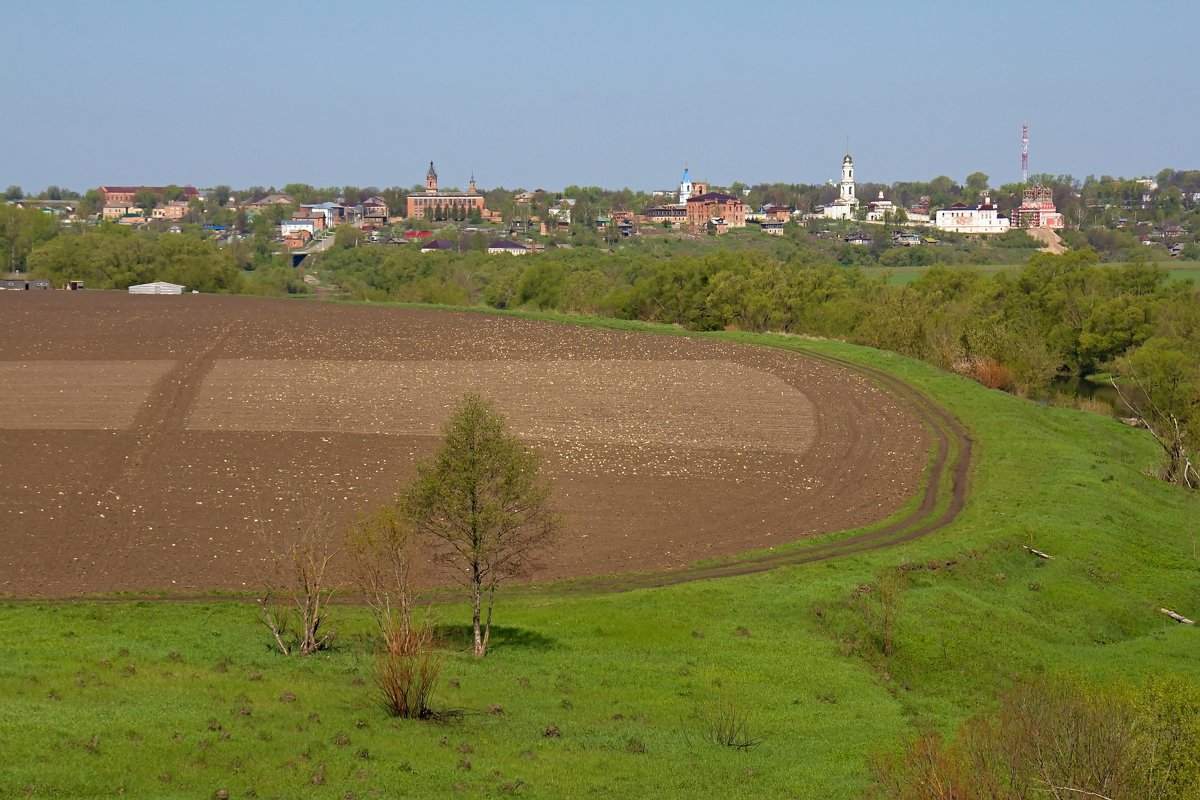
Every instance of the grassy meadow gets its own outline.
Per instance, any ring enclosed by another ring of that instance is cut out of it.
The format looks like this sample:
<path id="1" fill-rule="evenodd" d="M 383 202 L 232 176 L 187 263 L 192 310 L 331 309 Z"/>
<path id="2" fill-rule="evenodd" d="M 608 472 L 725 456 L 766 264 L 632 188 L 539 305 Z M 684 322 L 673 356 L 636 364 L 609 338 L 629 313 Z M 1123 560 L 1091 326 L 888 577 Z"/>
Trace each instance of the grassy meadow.
<path id="1" fill-rule="evenodd" d="M 394 721 L 379 708 L 372 690 L 370 621 L 363 608 L 338 607 L 340 634 L 332 651 L 305 659 L 277 655 L 251 604 L 225 598 L 182 603 L 133 598 L 0 605 L 6 659 L 0 662 L 0 797 L 67 797 L 330 797 L 592 797 L 854 798 L 868 781 L 867 757 L 930 727 L 948 732 L 1014 682 L 1044 674 L 1070 674 L 1105 682 L 1136 682 L 1149 672 L 1200 674 L 1198 631 L 1159 614 L 1162 605 L 1194 618 L 1200 613 L 1200 502 L 1151 476 L 1159 457 L 1149 435 L 1098 415 L 1041 406 L 888 353 L 829 342 L 768 335 L 708 334 L 748 342 L 818 351 L 890 371 L 935 398 L 969 428 L 976 442 L 971 497 L 957 521 L 923 539 L 875 552 L 751 575 L 614 594 L 591 595 L 560 586 L 499 596 L 493 650 L 481 662 L 470 658 L 461 624 L 469 620 L 465 605 L 438 605 L 432 612 L 443 627 L 445 665 L 433 705 L 454 712 L 441 722 Z M 897 586 L 894 630 L 883 647 L 878 583 Z M 752 748 L 714 744 L 713 731 L 729 720 L 742 723 Z M 588 324 L 676 332 L 659 326 L 592 321 Z M 1022 544 L 1049 552 L 1053 561 L 1031 557 Z"/>

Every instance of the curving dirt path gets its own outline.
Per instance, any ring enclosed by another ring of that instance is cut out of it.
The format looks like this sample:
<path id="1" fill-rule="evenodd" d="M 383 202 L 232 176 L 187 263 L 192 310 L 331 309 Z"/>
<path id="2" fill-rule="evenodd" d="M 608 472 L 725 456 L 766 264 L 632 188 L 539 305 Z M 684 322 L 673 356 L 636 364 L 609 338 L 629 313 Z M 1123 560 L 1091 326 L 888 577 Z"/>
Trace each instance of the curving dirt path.
<path id="1" fill-rule="evenodd" d="M 575 582 L 570 591 L 614 592 L 671 585 L 697 580 L 753 574 L 783 566 L 809 563 L 882 549 L 918 539 L 951 523 L 966 505 L 973 449 L 970 433 L 956 418 L 926 395 L 887 372 L 799 347 L 786 348 L 808 357 L 838 365 L 869 377 L 887 390 L 902 398 L 929 427 L 934 437 L 927 480 L 921 491 L 920 502 L 912 511 L 884 525 L 832 541 L 793 547 L 731 559 L 719 559 L 683 569 L 644 574 L 606 577 Z"/>
<path id="2" fill-rule="evenodd" d="M 888 374 L 823 355 L 677 336 L 599 330 L 483 314 L 216 297 L 154 298 L 109 293 L 0 296 L 0 445 L 0 473 L 10 477 L 0 504 L 0 595 L 65 597 L 151 589 L 182 600 L 215 589 L 249 592 L 258 590 L 270 549 L 289 537 L 305 502 L 318 497 L 339 523 L 390 498 L 437 442 L 437 429 L 462 391 L 483 391 L 497 402 L 518 434 L 540 446 L 571 532 L 538 575 L 544 580 L 572 579 L 570 591 L 617 591 L 756 571 L 864 551 L 916 538 L 952 520 L 965 502 L 971 441 L 957 421 L 922 394 Z M 805 546 L 806 539 L 863 527 L 868 532 Z M 919 494 L 920 502 L 902 517 L 881 525 Z"/>

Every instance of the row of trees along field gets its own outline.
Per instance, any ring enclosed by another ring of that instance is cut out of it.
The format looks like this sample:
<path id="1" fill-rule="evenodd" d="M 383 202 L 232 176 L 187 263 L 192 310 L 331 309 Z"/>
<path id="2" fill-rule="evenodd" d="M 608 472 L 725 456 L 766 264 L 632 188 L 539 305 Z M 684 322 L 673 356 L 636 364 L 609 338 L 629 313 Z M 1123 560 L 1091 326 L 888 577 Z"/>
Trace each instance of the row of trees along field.
<path id="1" fill-rule="evenodd" d="M 277 255 L 272 241 L 272 222 L 263 216 L 250 225 L 253 235 L 218 246 L 214 233 L 194 225 L 178 235 L 154 229 L 138 230 L 112 223 L 64 228 L 39 210 L 0 205 L 0 257 L 6 258 L 7 271 L 27 272 L 31 277 L 49 279 L 55 285 L 63 285 L 69 280 L 82 280 L 87 287 L 97 289 L 123 289 L 134 284 L 160 280 L 176 283 L 207 293 L 285 294 L 307 292 L 307 288 L 286 257 Z"/>
<path id="2" fill-rule="evenodd" d="M 902 353 L 972 377 L 990 386 L 1031 397 L 1047 397 L 1056 376 L 1113 373 L 1141 402 L 1138 411 L 1161 438 L 1170 457 L 1169 475 L 1195 483 L 1195 470 L 1185 465 L 1200 442 L 1200 299 L 1191 282 L 1168 282 L 1166 271 L 1144 260 L 1117 266 L 1101 264 L 1096 253 L 1087 249 L 1059 255 L 1034 254 L 1022 270 L 991 275 L 973 269 L 932 268 L 914 282 L 900 286 L 830 262 L 798 258 L 786 262 L 762 251 L 734 251 L 664 257 L 629 251 L 604 254 L 576 250 L 547 252 L 534 258 L 499 258 L 473 251 L 432 255 L 399 248 L 347 248 L 326 255 L 321 266 L 355 298 L 578 313 L 677 325 L 693 330 L 769 331 L 836 338 Z"/>

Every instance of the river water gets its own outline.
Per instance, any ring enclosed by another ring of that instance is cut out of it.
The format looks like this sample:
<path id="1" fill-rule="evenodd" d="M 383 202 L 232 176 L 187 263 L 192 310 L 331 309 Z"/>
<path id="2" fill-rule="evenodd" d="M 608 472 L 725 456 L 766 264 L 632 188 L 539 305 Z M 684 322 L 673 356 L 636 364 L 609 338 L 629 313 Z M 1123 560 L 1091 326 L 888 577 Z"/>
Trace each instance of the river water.
<path id="1" fill-rule="evenodd" d="M 1054 379 L 1051 385 L 1053 392 L 1073 398 L 1102 402 L 1110 406 L 1114 417 L 1128 417 L 1134 415 L 1122 400 L 1120 395 L 1110 382 L 1099 382 L 1075 376 L 1059 376 Z M 1121 392 L 1129 399 L 1139 405 L 1145 400 L 1144 394 L 1135 389 L 1123 386 Z"/>

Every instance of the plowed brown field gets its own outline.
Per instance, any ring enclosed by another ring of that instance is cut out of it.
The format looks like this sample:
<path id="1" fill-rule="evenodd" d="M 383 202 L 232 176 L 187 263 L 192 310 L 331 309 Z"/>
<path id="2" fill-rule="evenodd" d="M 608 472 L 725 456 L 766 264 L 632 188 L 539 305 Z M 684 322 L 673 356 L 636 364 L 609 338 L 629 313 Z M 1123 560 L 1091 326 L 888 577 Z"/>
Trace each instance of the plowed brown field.
<path id="1" fill-rule="evenodd" d="M 0 594 L 43 597 L 152 588 L 177 592 L 259 588 L 270 550 L 286 541 L 306 509 L 321 503 L 339 524 L 388 501 L 438 443 L 438 430 L 463 392 L 477 391 L 493 399 L 519 435 L 540 447 L 568 528 L 538 577 L 555 578 L 668 568 L 872 523 L 891 515 L 916 493 L 929 452 L 925 429 L 908 407 L 855 373 L 784 351 L 680 337 L 614 332 L 480 314 L 212 296 L 163 297 L 87 292 L 0 293 Z"/>

